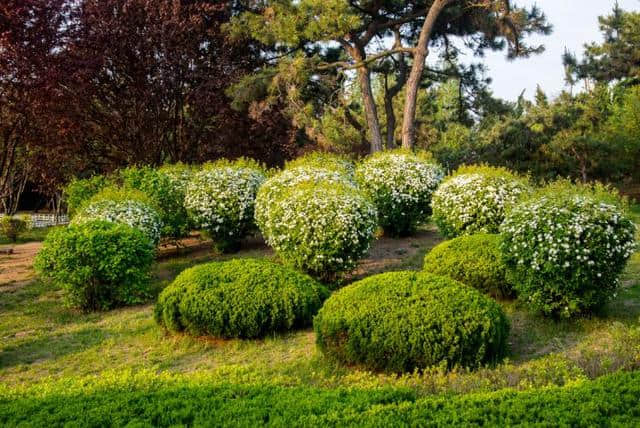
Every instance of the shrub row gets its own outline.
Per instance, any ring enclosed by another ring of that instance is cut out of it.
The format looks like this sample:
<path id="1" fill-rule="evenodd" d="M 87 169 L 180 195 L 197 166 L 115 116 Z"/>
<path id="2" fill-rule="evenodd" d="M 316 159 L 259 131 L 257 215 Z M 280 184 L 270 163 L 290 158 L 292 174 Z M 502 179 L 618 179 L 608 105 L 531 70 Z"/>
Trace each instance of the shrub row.
<path id="1" fill-rule="evenodd" d="M 618 373 L 590 381 L 585 381 L 565 386 L 517 392 L 511 390 L 455 396 L 442 396 L 417 397 L 413 391 L 404 389 L 322 389 L 307 387 L 292 388 L 261 383 L 245 385 L 225 383 L 197 374 L 169 376 L 143 372 L 103 375 L 99 377 L 56 381 L 15 391 L 5 386 L 0 389 L 0 423 L 4 426 L 75 426 L 90 427 L 113 426 L 306 426 L 421 426 L 430 427 L 453 426 L 637 426 L 640 422 L 640 372 Z"/>

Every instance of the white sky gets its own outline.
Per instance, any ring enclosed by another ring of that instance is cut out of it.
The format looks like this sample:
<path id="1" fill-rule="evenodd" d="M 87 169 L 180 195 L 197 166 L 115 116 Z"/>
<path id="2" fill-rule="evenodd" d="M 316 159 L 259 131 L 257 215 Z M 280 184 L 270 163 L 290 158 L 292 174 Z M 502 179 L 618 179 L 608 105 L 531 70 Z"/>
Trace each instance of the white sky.
<path id="1" fill-rule="evenodd" d="M 564 71 L 561 57 L 566 46 L 570 51 L 580 55 L 584 44 L 588 42 L 601 40 L 597 18 L 601 15 L 609 15 L 616 0 L 516 0 L 517 5 L 530 5 L 537 4 L 545 13 L 549 21 L 553 26 L 553 33 L 549 36 L 530 38 L 531 43 L 543 43 L 546 49 L 543 54 L 509 62 L 505 58 L 505 52 L 488 52 L 482 60 L 488 67 L 487 75 L 493 79 L 492 87 L 496 96 L 514 101 L 524 89 L 526 98 L 532 98 L 538 83 L 550 97 L 560 94 L 564 86 Z M 619 4 L 624 11 L 640 11 L 640 0 L 618 0 Z"/>

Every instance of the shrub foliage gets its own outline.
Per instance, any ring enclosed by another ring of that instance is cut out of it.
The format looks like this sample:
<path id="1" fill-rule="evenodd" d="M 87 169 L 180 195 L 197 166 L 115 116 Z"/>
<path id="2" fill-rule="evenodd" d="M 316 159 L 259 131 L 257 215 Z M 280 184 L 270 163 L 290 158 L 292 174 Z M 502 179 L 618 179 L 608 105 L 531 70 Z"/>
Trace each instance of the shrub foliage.
<path id="1" fill-rule="evenodd" d="M 117 306 L 141 303 L 148 297 L 149 270 L 155 254 L 154 247 L 149 238 L 140 231 L 127 225 L 101 221 L 93 221 L 84 224 L 54 229 L 48 235 L 35 261 L 35 267 L 40 276 L 48 278 L 65 290 L 68 305 L 85 310 L 106 310 Z"/>
<path id="2" fill-rule="evenodd" d="M 481 165 L 479 166 L 463 166 L 447 178 L 443 182 L 433 195 L 433 218 L 442 234 L 450 238 L 466 234 L 483 233 L 497 233 L 500 225 L 503 220 L 507 209 L 515 204 L 524 193 L 528 192 L 530 188 L 527 179 L 516 175 L 507 169 Z"/>
<path id="3" fill-rule="evenodd" d="M 505 257 L 514 274 L 516 288 L 520 298 L 535 309 L 547 314 L 566 317 L 599 308 L 613 296 L 619 284 L 618 278 L 635 247 L 635 225 L 624 216 L 624 211 L 613 203 L 617 198 L 602 187 L 577 186 L 566 182 L 558 182 L 540 190 L 536 195 L 516 207 L 510 212 L 501 228 L 504 239 L 502 246 Z"/>
<path id="4" fill-rule="evenodd" d="M 508 268 L 502 258 L 500 234 L 476 234 L 468 236 L 463 236 L 441 243 L 431 250 L 425 257 L 424 270 L 433 274 L 447 276 L 479 290 L 497 297 L 513 295 L 513 291 Z"/>
<path id="5" fill-rule="evenodd" d="M 285 263 L 324 279 L 330 279 L 335 274 L 352 269 L 360 258 L 367 254 L 377 225 L 376 207 L 353 185 L 340 183 L 340 180 L 317 182 L 313 181 L 299 184 L 278 192 L 272 192 L 267 188 L 260 199 L 258 217 L 261 230 L 269 245 L 273 247 Z"/>
<path id="6" fill-rule="evenodd" d="M 207 335 L 226 338 L 253 338 L 272 333 L 310 325 L 313 317 L 328 294 L 325 288 L 309 277 L 268 261 L 253 259 L 236 259 L 228 262 L 217 262 L 196 266 L 181 273 L 172 284 L 163 291 L 159 297 L 155 310 L 155 317 L 158 323 L 173 331 L 181 331 L 185 330 L 194 335 Z"/>
<path id="7" fill-rule="evenodd" d="M 240 160 L 236 162 L 222 161 L 214 164 L 206 165 L 203 170 L 195 174 L 186 189 L 185 205 L 197 227 L 204 229 L 210 234 L 219 250 L 225 252 L 235 251 L 239 248 L 240 242 L 244 237 L 255 229 L 254 210 L 256 195 L 265 178 L 264 172 L 259 165 L 251 163 L 247 160 Z"/>
<path id="8" fill-rule="evenodd" d="M 332 294 L 313 321 L 319 347 L 327 355 L 347 364 L 361 364 L 375 370 L 381 369 L 399 372 L 438 365 L 474 367 L 497 360 L 505 354 L 509 324 L 500 306 L 495 302 L 472 288 L 451 279 L 427 273 L 403 272 L 392 272 L 373 276 L 352 284 Z"/>
<path id="9" fill-rule="evenodd" d="M 374 202 L 378 211 L 379 221 L 385 232 L 392 236 L 406 236 L 414 232 L 418 224 L 424 221 L 431 213 L 431 196 L 444 176 L 444 170 L 425 154 L 416 154 L 406 151 L 387 151 L 375 154 L 364 160 L 358 167 L 356 171 L 356 177 L 359 185 Z"/>

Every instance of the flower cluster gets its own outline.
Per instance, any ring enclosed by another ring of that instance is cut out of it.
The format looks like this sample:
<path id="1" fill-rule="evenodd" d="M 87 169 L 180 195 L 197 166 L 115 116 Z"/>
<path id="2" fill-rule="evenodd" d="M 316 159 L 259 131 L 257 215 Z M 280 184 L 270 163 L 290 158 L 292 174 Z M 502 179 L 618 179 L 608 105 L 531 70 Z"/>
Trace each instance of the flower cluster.
<path id="1" fill-rule="evenodd" d="M 155 245 L 159 242 L 163 225 L 162 221 L 158 212 L 149 205 L 143 202 L 136 200 L 118 200 L 100 199 L 86 205 L 77 213 L 72 222 L 74 224 L 83 224 L 90 221 L 99 220 L 110 222 L 126 224 L 143 232 Z"/>
<path id="2" fill-rule="evenodd" d="M 265 179 L 263 172 L 257 169 L 241 167 L 222 166 L 208 168 L 195 174 L 186 188 L 185 205 L 196 225 L 209 233 L 220 250 L 229 251 L 237 249 L 240 240 L 255 228 L 254 215 L 255 198 L 259 188 Z"/>
<path id="3" fill-rule="evenodd" d="M 353 181 L 353 179 L 355 172 L 355 167 L 352 161 L 345 157 L 340 155 L 323 152 L 315 151 L 306 154 L 293 160 L 287 162 L 285 169 L 290 170 L 301 167 L 304 168 L 321 169 L 336 172 Z"/>
<path id="4" fill-rule="evenodd" d="M 320 183 L 330 183 L 356 187 L 355 184 L 338 171 L 323 169 L 316 167 L 310 167 L 300 166 L 289 169 L 286 169 L 266 181 L 261 187 L 257 196 L 255 214 L 257 224 L 264 235 L 271 235 L 270 229 L 272 221 L 272 216 L 271 212 L 273 208 L 278 206 L 283 195 L 292 188 L 307 183 L 319 184 Z"/>
<path id="5" fill-rule="evenodd" d="M 544 313 L 567 317 L 602 306 L 609 299 L 613 296 L 618 285 L 618 278 L 634 249 L 635 225 L 623 216 L 616 206 L 582 195 L 545 195 L 534 198 L 516 207 L 509 213 L 501 227 L 504 238 L 502 248 L 505 258 L 515 275 L 515 286 L 520 298 Z"/>
<path id="6" fill-rule="evenodd" d="M 432 205 L 433 209 L 433 218 L 443 235 L 450 237 L 480 233 L 497 233 L 500 225 L 503 220 L 507 209 L 515 204 L 523 194 L 529 191 L 528 181 L 503 169 L 480 166 L 478 167 L 463 167 L 443 182 L 433 195 Z"/>
<path id="7" fill-rule="evenodd" d="M 261 230 L 267 241 L 276 251 L 286 263 L 322 279 L 331 279 L 335 274 L 354 268 L 358 260 L 367 254 L 377 226 L 377 217 L 375 208 L 371 202 L 353 186 L 339 182 L 308 182 L 296 185 L 281 193 L 277 199 L 272 201 L 267 212 L 260 224 Z"/>
<path id="8" fill-rule="evenodd" d="M 425 220 L 431 213 L 431 201 L 432 195 L 444 177 L 444 170 L 430 159 L 409 152 L 399 151 L 377 153 L 365 160 L 356 170 L 356 177 L 361 189 L 372 199 L 378 211 L 380 224 L 386 232 L 394 236 L 405 236 L 414 232 L 417 225 Z"/>

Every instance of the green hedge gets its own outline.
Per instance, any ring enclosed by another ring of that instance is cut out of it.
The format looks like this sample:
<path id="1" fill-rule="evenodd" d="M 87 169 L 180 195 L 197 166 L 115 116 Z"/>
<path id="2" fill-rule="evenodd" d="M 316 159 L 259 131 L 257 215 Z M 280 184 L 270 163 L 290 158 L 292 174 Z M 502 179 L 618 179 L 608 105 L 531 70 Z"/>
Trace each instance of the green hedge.
<path id="1" fill-rule="evenodd" d="M 475 235 L 463 236 L 441 243 L 431 250 L 425 257 L 424 270 L 433 274 L 447 276 L 496 297 L 500 297 L 513 295 L 513 290 L 509 278 L 508 268 L 502 258 L 500 234 L 477 234 Z"/>
<path id="2" fill-rule="evenodd" d="M 418 398 L 413 391 L 398 389 L 363 390 L 357 389 L 321 389 L 306 387 L 291 388 L 261 384 L 253 385 L 219 384 L 200 375 L 170 376 L 144 372 L 139 374 L 105 375 L 97 378 L 58 381 L 16 391 L 0 386 L 0 426 L 91 427 L 120 426 L 152 427 L 177 426 L 296 426 L 305 427 L 328 426 L 422 426 L 429 427 L 462 426 L 636 426 L 640 423 L 640 372 L 618 373 L 592 381 L 586 381 L 567 386 L 532 390 L 525 392 L 504 391 L 456 396 L 439 396 Z"/>
<path id="3" fill-rule="evenodd" d="M 386 370 L 398 372 L 444 364 L 449 367 L 459 365 L 473 368 L 499 359 L 505 354 L 509 325 L 500 305 L 472 288 L 448 278 L 427 273 L 405 272 L 391 272 L 369 277 L 352 284 L 333 294 L 326 302 L 314 320 L 318 346 L 327 355 L 347 364 L 360 364 L 375 370 Z"/>
<path id="4" fill-rule="evenodd" d="M 272 332 L 283 331 L 310 325 L 313 317 L 328 294 L 327 290 L 308 276 L 265 260 L 253 259 L 238 259 L 225 262 L 214 262 L 193 267 L 181 273 L 172 284 L 163 291 L 159 297 L 155 310 L 155 318 L 158 323 L 173 331 L 186 331 L 196 335 L 209 335 L 219 337 L 249 338 L 260 337 Z"/>

